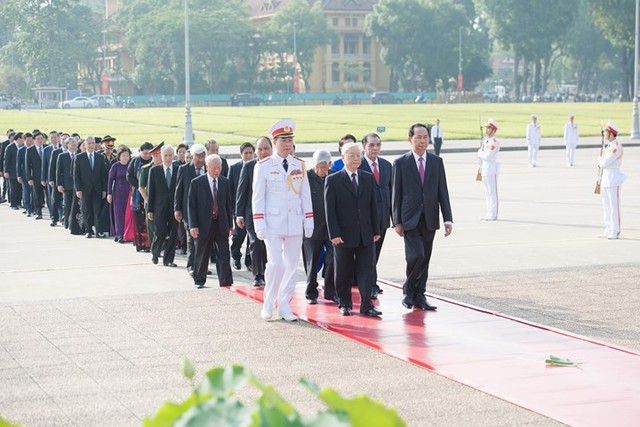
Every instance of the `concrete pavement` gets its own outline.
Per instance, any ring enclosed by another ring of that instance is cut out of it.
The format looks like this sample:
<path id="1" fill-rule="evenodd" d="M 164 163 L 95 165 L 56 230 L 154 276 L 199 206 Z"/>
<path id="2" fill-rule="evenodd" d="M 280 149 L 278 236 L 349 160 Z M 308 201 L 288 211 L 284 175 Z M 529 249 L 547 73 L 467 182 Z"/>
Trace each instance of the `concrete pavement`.
<path id="1" fill-rule="evenodd" d="M 0 204 L 0 415 L 25 425 L 139 425 L 142 418 L 152 415 L 163 401 L 185 398 L 190 390 L 178 372 L 181 358 L 187 355 L 197 363 L 200 373 L 213 366 L 241 362 L 265 382 L 271 383 L 297 408 L 305 414 L 320 408 L 319 402 L 296 383 L 301 376 L 349 395 L 365 392 L 394 408 L 412 425 L 554 425 L 554 421 L 305 323 L 265 322 L 259 318 L 260 305 L 219 287 L 214 277 L 203 290 L 195 290 L 184 269 L 185 259 L 179 257 L 177 270 L 151 264 L 149 254 L 136 253 L 132 246 L 115 244 L 111 239 L 85 239 L 24 216 Z M 454 213 L 454 233 L 446 239 L 437 234 L 428 291 L 458 300 L 640 351 L 640 295 L 636 289 L 640 276 L 640 202 L 637 189 L 640 182 L 640 149 L 627 146 L 622 170 L 630 177 L 622 188 L 622 238 L 614 242 L 595 238 L 602 230 L 601 197 L 592 194 L 595 181 L 597 148 L 578 149 L 576 167 L 566 168 L 561 150 L 541 150 L 538 168 L 526 168 L 526 154 L 519 151 L 501 153 L 502 169 L 499 183 L 500 221 L 483 223 L 477 219 L 485 213 L 481 184 L 474 180 L 478 162 L 472 152 L 444 153 Z M 403 241 L 389 230 L 379 266 L 379 277 L 401 282 L 404 274 Z M 249 282 L 249 273 L 233 271 L 237 282 Z"/>

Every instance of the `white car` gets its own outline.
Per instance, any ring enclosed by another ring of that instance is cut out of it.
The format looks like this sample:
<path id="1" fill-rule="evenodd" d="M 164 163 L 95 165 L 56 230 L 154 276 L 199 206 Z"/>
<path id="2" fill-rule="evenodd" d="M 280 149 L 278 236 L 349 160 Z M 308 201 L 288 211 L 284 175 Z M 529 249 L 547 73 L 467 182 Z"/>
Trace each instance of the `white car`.
<path id="1" fill-rule="evenodd" d="M 98 101 L 91 99 L 87 97 L 80 96 L 74 98 L 70 100 L 63 101 L 58 104 L 58 107 L 63 109 L 72 108 L 96 108 L 99 106 Z"/>

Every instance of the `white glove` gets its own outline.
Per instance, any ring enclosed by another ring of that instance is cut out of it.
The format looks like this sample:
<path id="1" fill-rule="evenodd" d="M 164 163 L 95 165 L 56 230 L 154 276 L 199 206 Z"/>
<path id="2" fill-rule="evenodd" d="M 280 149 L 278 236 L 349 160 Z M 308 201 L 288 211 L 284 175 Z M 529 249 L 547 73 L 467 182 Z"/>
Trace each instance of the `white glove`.
<path id="1" fill-rule="evenodd" d="M 265 240 L 267 236 L 266 230 L 259 230 L 261 231 L 256 231 L 256 235 L 259 240 Z"/>
<path id="2" fill-rule="evenodd" d="M 311 238 L 313 234 L 314 230 L 313 228 L 305 228 L 304 231 L 304 236 L 307 238 Z"/>

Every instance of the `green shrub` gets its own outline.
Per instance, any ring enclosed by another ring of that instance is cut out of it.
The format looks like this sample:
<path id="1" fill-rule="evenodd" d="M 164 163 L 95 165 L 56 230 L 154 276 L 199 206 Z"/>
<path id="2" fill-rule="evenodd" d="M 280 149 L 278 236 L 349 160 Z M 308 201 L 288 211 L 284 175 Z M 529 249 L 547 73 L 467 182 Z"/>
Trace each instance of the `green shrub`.
<path id="1" fill-rule="evenodd" d="M 168 402 L 162 405 L 154 417 L 144 420 L 144 427 L 167 427 L 171 426 L 198 427 L 202 426 L 233 427 L 394 427 L 406 426 L 406 422 L 402 420 L 394 409 L 390 409 L 364 395 L 357 396 L 351 399 L 343 397 L 335 390 L 328 388 L 321 389 L 311 382 L 301 378 L 300 383 L 309 391 L 313 393 L 326 405 L 326 409 L 310 416 L 302 416 L 287 402 L 282 398 L 272 386 L 261 383 L 255 376 L 242 366 L 236 365 L 211 369 L 205 375 L 201 384 L 196 387 L 193 381 L 196 369 L 188 359 L 183 364 L 183 374 L 192 383 L 193 392 L 186 400 L 180 403 Z M 235 397 L 235 393 L 248 384 L 260 390 L 261 394 L 251 406 L 245 405 Z"/>

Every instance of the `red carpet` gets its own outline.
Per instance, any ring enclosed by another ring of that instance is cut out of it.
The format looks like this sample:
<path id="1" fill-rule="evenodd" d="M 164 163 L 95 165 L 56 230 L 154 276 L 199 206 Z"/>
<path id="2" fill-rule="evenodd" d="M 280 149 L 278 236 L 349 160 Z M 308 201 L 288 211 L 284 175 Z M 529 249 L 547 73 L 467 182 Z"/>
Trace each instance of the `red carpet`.
<path id="1" fill-rule="evenodd" d="M 429 301 L 438 307 L 438 312 L 410 311 L 401 306 L 402 289 L 389 282 L 380 282 L 385 293 L 379 296 L 379 309 L 384 313 L 380 319 L 358 315 L 359 302 L 358 291 L 354 288 L 354 316 L 348 317 L 341 316 L 336 305 L 320 298 L 318 305 L 307 305 L 304 295 L 304 285 L 298 284 L 292 305 L 295 314 L 302 319 L 403 360 L 408 361 L 451 379 L 567 424 L 584 426 L 623 425 L 640 425 L 640 354 L 561 331 L 440 298 L 431 297 Z M 551 354 L 583 363 L 578 367 L 547 367 L 544 360 Z M 262 291 L 249 286 L 234 287 L 230 290 L 262 302 Z"/>

